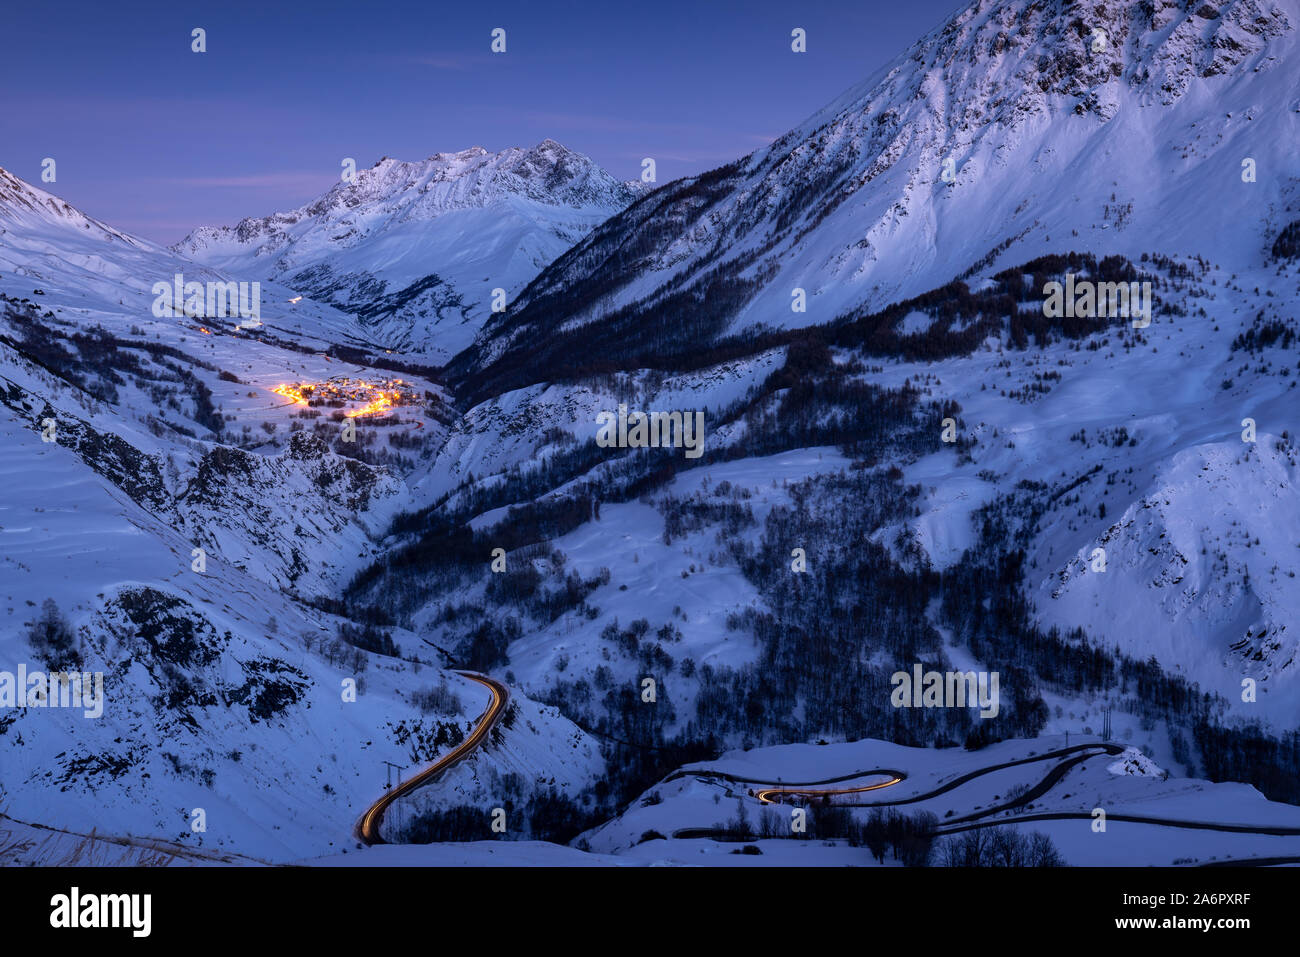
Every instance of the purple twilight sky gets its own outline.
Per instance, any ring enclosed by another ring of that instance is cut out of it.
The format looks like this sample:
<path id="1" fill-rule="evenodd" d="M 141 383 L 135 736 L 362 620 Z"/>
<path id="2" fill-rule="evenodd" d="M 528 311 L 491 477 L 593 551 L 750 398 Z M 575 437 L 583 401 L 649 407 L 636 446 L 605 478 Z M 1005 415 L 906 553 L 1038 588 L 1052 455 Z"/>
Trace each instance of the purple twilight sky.
<path id="1" fill-rule="evenodd" d="M 0 59 L 0 87 L 7 91 L 0 115 L 0 166 L 118 227 L 160 242 L 174 242 L 198 224 L 218 224 L 297 207 L 336 182 L 345 155 L 364 169 L 385 154 L 410 161 L 479 144 L 491 150 L 534 144 L 549 136 L 597 161 L 622 179 L 639 177 L 641 157 L 656 157 L 659 183 L 718 166 L 769 142 L 878 68 L 957 9 L 957 0 L 709 3 L 435 3 L 106 3 L 96 0 L 9 5 L 5 13 L 6 56 Z M 795 26 L 807 30 L 808 53 L 792 54 L 789 35 Z M 491 30 L 506 29 L 507 53 L 490 53 Z M 191 52 L 191 29 L 206 29 L 207 53 Z M 41 161 L 57 159 L 57 182 L 41 183 Z"/>

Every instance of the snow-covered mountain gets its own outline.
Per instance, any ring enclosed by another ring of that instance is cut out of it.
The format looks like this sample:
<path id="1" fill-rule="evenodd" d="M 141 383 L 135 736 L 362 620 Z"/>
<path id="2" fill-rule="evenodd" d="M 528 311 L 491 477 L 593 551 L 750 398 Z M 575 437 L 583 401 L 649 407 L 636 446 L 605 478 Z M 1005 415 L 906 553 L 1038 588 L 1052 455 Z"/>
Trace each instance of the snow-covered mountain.
<path id="1" fill-rule="evenodd" d="M 1287 855 L 1300 839 L 1294 813 L 1251 790 L 1300 804 L 1292 731 L 1300 722 L 1299 432 L 1300 244 L 1294 49 L 1300 0 L 1200 4 L 978 0 L 884 70 L 770 146 L 727 167 L 641 195 L 556 144 L 380 163 L 300 211 L 197 232 L 170 251 L 123 234 L 0 172 L 0 672 L 40 652 L 30 637 L 51 597 L 109 692 L 102 719 L 30 708 L 0 711 L 6 808 L 22 821 L 164 836 L 188 845 L 280 861 L 349 848 L 348 860 L 421 860 L 352 846 L 355 815 L 381 792 L 382 762 L 427 767 L 485 711 L 485 690 L 443 666 L 485 671 L 511 689 L 511 709 L 472 756 L 395 804 L 387 833 L 437 841 L 483 838 L 429 859 L 489 860 L 502 840 L 551 834 L 574 854 L 524 842 L 497 860 L 732 860 L 724 834 L 769 811 L 750 784 L 861 777 L 923 803 L 958 835 L 967 817 L 998 826 L 1000 802 L 1045 780 L 1049 747 L 1078 747 L 1037 807 L 1071 863 L 1169 862 L 1168 824 L 1129 820 L 1138 841 L 1093 849 L 1084 821 L 1095 806 L 1227 825 L 1198 839 L 1191 857 L 1267 856 L 1279 831 L 1242 835 L 1238 823 L 1285 826 Z M 206 281 L 265 279 L 263 331 L 152 314 L 152 283 L 178 272 Z M 889 676 L 916 666 L 1002 674 L 1000 713 L 988 722 L 964 706 L 898 709 Z M 1066 276 L 1151 283 L 1151 320 L 1044 314 L 1043 285 Z M 600 444 L 600 422 L 619 407 L 701 415 L 702 453 Z M 802 851 L 765 822 L 764 854 L 796 863 Z M 477 336 L 445 384 L 426 366 Z M 488 828 L 489 812 L 510 809 L 508 837 Z M 862 862 L 844 840 L 822 862 Z M 208 837 L 189 830 L 192 808 L 208 810 Z M 497 285 L 512 299 L 501 317 L 488 311 Z M 339 690 L 365 673 L 355 702 Z"/>
<path id="2" fill-rule="evenodd" d="M 237 267 L 227 272 L 200 265 L 150 241 L 123 233 L 90 217 L 64 201 L 0 168 L 0 291 L 15 297 L 30 297 L 38 288 L 46 306 L 58 306 L 74 312 L 88 324 L 97 321 L 120 329 L 130 322 L 152 322 L 156 282 L 171 284 L 180 273 L 187 282 L 251 282 L 263 278 Z M 323 349 L 332 343 L 365 349 L 371 342 L 368 332 L 349 314 L 309 299 L 294 301 L 296 294 L 279 283 L 262 282 L 260 310 L 264 334 Z"/>
<path id="3" fill-rule="evenodd" d="M 433 744 L 474 724 L 486 702 L 482 687 L 443 670 L 444 657 L 409 632 L 389 627 L 367 631 L 327 610 L 343 583 L 375 556 L 379 535 L 410 498 L 403 476 L 406 461 L 443 442 L 446 401 L 437 384 L 399 367 L 376 368 L 348 360 L 379 352 L 351 316 L 265 282 L 259 327 L 153 308 L 155 282 L 253 280 L 247 273 L 213 270 L 96 221 L 63 201 L 0 170 L 0 584 L 0 814 L 81 834 L 91 830 L 150 836 L 191 848 L 245 848 L 255 860 L 273 861 L 348 846 L 357 816 L 382 792 L 385 762 L 428 761 Z M 504 753 L 481 761 L 451 792 L 469 798 L 498 776 L 532 771 L 544 758 L 556 780 L 582 787 L 600 767 L 593 745 L 558 715 L 519 696 L 513 699 L 528 720 L 503 735 Z M 14 699 L 14 675 L 72 666 L 103 676 L 102 713 L 30 705 Z M 288 384 L 341 380 L 351 383 L 400 379 L 403 397 L 387 415 L 357 418 L 354 445 L 342 437 L 346 411 L 366 401 L 294 399 L 274 390 Z M 74 650 L 56 662 L 29 639 L 43 621 Z M 446 689 L 436 710 L 416 698 L 429 688 Z"/>
<path id="4" fill-rule="evenodd" d="M 300 209 L 240 222 L 232 227 L 200 227 L 173 248 L 180 254 L 212 266 L 282 281 L 309 296 L 354 314 L 387 346 L 442 362 L 468 345 L 492 311 L 493 289 L 504 289 L 507 303 L 543 268 L 603 220 L 626 207 L 639 192 L 639 184 L 621 183 L 587 158 L 548 139 L 529 149 L 511 148 L 493 154 L 479 146 L 456 153 L 440 153 L 418 163 L 384 158 Z"/>
<path id="5" fill-rule="evenodd" d="M 820 324 L 885 306 L 962 276 L 976 280 L 1003 266 L 1071 248 L 1137 258 L 1144 250 L 1207 255 L 1228 269 L 1257 259 L 1288 220 L 1298 196 L 1292 145 L 1300 135 L 1300 58 L 1294 55 L 1300 11 L 1294 0 L 1242 0 L 1230 3 L 981 0 L 968 6 L 873 76 L 770 145 L 720 169 L 666 185 L 606 223 L 547 269 L 503 314 L 491 317 L 479 342 L 452 365 L 464 382 L 474 377 L 475 395 L 540 380 L 575 360 L 648 358 L 749 329 Z M 795 312 L 795 290 L 803 290 L 807 309 Z"/>

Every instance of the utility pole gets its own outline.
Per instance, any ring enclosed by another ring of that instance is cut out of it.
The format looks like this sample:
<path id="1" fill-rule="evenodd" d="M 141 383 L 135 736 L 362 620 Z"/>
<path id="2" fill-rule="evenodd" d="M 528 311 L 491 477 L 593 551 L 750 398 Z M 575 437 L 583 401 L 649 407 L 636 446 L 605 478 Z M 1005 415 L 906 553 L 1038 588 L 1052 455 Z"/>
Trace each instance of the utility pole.
<path id="1" fill-rule="evenodd" d="M 388 781 L 386 787 L 386 791 L 391 791 L 393 787 L 392 780 L 392 775 L 395 768 L 397 772 L 397 784 L 400 788 L 401 782 L 400 772 L 407 767 L 385 760 L 384 762 L 387 766 L 387 773 Z M 401 817 L 402 813 L 401 808 L 398 809 L 399 821 L 399 830 L 404 827 L 404 818 Z"/>
<path id="2" fill-rule="evenodd" d="M 392 777 L 393 770 L 396 769 L 398 778 L 397 783 L 400 787 L 401 782 L 400 771 L 406 769 L 407 766 L 399 765 L 386 760 L 383 762 L 387 767 L 388 772 L 387 776 L 388 780 L 386 786 L 386 790 L 391 790 L 393 786 Z"/>

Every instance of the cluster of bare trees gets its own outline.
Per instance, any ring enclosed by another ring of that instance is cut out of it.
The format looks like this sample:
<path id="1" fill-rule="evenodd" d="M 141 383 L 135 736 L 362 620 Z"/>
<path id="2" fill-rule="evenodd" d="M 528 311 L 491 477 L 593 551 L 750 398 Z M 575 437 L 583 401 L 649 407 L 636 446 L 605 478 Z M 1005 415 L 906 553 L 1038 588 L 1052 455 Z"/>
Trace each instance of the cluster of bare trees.
<path id="1" fill-rule="evenodd" d="M 1009 827 L 985 828 L 979 827 L 948 837 L 938 844 L 936 863 L 949 867 L 1065 867 L 1065 862 L 1048 836 L 1037 831 L 1026 834 Z"/>

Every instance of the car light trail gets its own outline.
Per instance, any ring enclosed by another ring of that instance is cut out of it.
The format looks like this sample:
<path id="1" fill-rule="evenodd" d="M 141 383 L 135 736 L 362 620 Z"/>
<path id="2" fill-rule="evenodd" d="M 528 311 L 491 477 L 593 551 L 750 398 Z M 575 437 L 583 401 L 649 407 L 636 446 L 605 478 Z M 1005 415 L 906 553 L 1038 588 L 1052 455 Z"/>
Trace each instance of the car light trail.
<path id="1" fill-rule="evenodd" d="M 480 746 L 501 716 L 508 701 L 508 692 L 504 685 L 492 678 L 463 670 L 460 674 L 487 687 L 493 696 L 482 717 L 468 738 L 446 755 L 425 769 L 386 793 L 369 808 L 357 825 L 357 836 L 368 845 L 381 844 L 385 842 L 379 830 L 385 812 L 396 799 L 423 785 L 452 765 L 462 760 Z"/>
<path id="2" fill-rule="evenodd" d="M 808 798 L 820 798 L 825 796 L 860 793 L 892 786 L 901 782 L 904 778 L 894 775 L 890 780 L 860 787 L 824 789 L 814 789 L 803 787 L 790 787 L 766 788 L 755 792 L 755 796 L 762 803 L 783 803 L 783 798 L 787 796 L 798 796 Z"/>

